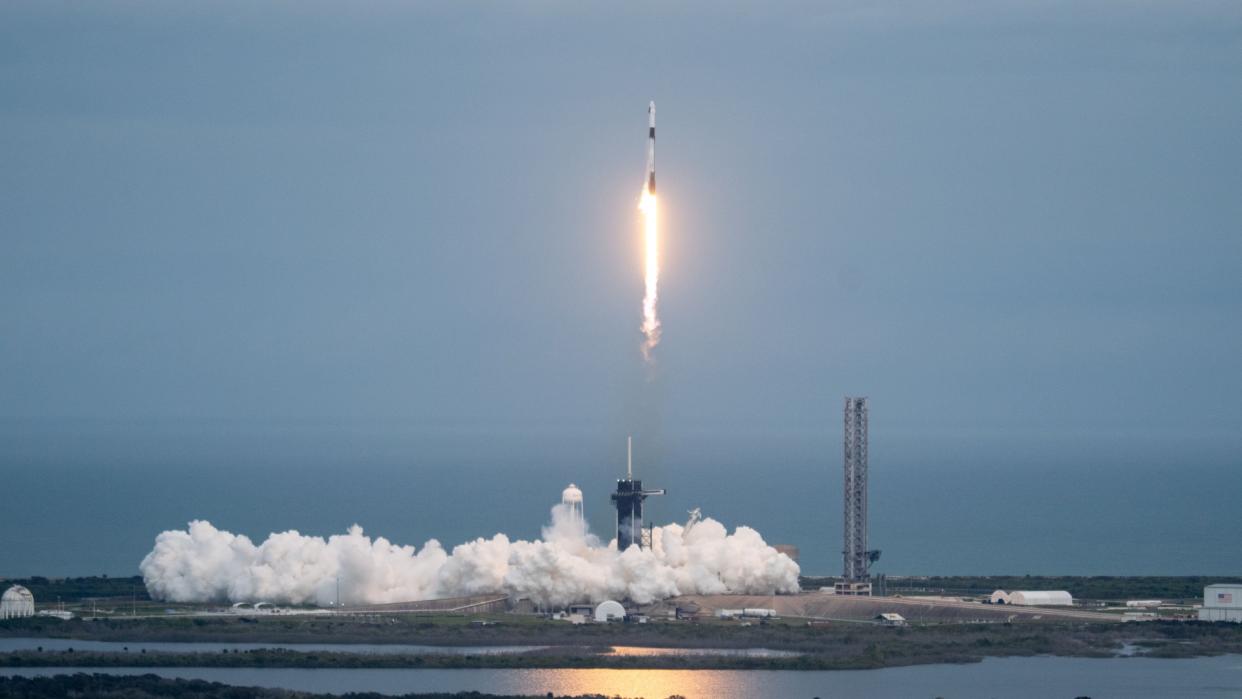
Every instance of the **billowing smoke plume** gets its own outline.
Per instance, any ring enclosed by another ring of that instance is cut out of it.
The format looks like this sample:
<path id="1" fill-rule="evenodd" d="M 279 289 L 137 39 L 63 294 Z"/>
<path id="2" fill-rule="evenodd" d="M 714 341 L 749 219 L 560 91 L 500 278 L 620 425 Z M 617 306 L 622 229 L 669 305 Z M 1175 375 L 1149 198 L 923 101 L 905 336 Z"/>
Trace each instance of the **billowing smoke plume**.
<path id="1" fill-rule="evenodd" d="M 366 536 L 357 524 L 345 534 L 324 538 L 304 536 L 295 531 L 272 534 L 257 547 L 249 538 L 217 529 L 207 521 L 191 521 L 187 530 L 164 531 L 139 567 L 150 595 L 155 599 L 180 602 L 230 601 L 328 605 L 336 601 L 338 577 L 341 604 L 375 604 L 497 592 L 530 599 L 546 607 L 619 598 L 645 603 L 680 594 L 797 592 L 799 567 L 791 559 L 766 544 L 756 530 L 740 526 L 731 534 L 715 520 L 703 519 L 687 533 L 676 523 L 655 529 L 650 551 L 634 547 L 618 554 L 614 543 L 605 547 L 570 517 L 566 506 L 557 505 L 540 541 L 512 541 L 503 534 L 458 545 L 449 553 L 434 539 L 420 549 Z"/>

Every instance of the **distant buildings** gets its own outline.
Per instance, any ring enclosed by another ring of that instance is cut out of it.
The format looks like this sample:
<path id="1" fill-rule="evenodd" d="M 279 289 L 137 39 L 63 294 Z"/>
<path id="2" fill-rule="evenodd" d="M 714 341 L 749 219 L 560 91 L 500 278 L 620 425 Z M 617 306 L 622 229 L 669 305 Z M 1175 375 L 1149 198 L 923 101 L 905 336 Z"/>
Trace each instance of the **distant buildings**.
<path id="1" fill-rule="evenodd" d="M 6 590 L 0 598 L 0 619 L 20 618 L 33 616 L 35 612 L 33 595 L 28 589 L 20 585 L 13 585 Z"/>
<path id="2" fill-rule="evenodd" d="M 991 604 L 1003 604 L 1019 606 L 1073 606 L 1073 599 L 1070 593 L 1065 591 L 1020 591 L 1006 592 L 1002 590 L 996 590 L 990 597 Z"/>
<path id="3" fill-rule="evenodd" d="M 1242 622 L 1242 585 L 1236 584 L 1217 584 L 1204 587 L 1204 598 L 1203 605 L 1198 614 L 1199 621 L 1221 621 Z"/>

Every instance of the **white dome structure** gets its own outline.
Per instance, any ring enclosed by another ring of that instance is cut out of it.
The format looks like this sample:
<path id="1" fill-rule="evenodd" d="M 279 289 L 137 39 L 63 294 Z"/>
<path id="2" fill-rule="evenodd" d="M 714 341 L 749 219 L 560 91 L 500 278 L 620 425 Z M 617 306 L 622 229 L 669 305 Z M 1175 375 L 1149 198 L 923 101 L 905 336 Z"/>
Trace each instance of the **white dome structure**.
<path id="1" fill-rule="evenodd" d="M 606 622 L 612 620 L 624 620 L 626 615 L 624 607 L 618 602 L 611 600 L 606 600 L 597 606 L 594 613 L 594 620 L 597 622 Z"/>
<path id="2" fill-rule="evenodd" d="M 34 616 L 34 601 L 32 593 L 22 585 L 13 585 L 0 596 L 0 619 L 27 617 Z"/>
<path id="3" fill-rule="evenodd" d="M 1067 591 L 1015 591 L 1009 594 L 1009 604 L 1024 606 L 1073 606 L 1072 596 Z"/>
<path id="4" fill-rule="evenodd" d="M 998 589 L 991 594 L 990 601 L 991 604 L 1011 604 L 1010 596 L 1006 591 Z"/>

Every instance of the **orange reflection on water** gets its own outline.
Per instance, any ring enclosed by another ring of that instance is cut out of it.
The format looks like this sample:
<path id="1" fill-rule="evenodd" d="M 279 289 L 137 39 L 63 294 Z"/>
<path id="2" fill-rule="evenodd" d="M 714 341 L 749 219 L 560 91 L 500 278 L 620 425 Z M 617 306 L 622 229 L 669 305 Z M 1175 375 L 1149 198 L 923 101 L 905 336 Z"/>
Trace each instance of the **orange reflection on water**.
<path id="1" fill-rule="evenodd" d="M 612 646 L 611 651 L 602 654 L 612 656 L 637 656 L 641 657 L 660 656 L 720 656 L 765 658 L 796 657 L 803 654 L 797 652 L 774 650 L 763 648 L 669 648 L 625 646 Z"/>
<path id="2" fill-rule="evenodd" d="M 520 691 L 540 695 L 550 692 L 572 695 L 599 694 L 632 698 L 661 699 L 676 695 L 692 699 L 711 699 L 736 696 L 738 688 L 729 679 L 731 671 L 657 670 L 573 669 L 564 670 L 549 669 L 533 671 L 524 676 L 523 686 Z"/>

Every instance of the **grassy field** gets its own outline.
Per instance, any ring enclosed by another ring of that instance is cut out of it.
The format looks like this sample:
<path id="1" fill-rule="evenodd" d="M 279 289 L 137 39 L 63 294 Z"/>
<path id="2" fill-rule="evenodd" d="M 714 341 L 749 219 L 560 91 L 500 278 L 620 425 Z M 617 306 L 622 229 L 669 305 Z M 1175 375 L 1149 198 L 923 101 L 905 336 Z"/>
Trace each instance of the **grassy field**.
<path id="1" fill-rule="evenodd" d="M 974 662 L 985 657 L 1048 655 L 1107 658 L 1130 646 L 1154 658 L 1242 653 L 1242 625 L 1163 622 L 1124 624 L 947 624 L 893 628 L 862 624 L 809 625 L 790 621 L 752 626 L 718 623 L 674 623 L 573 625 L 539 619 L 499 615 L 492 626 L 470 626 L 464 617 L 424 617 L 373 620 L 323 619 L 302 617 L 262 618 L 250 624 L 235 618 L 201 619 L 160 619 L 96 622 L 27 619 L 0 624 L 5 635 L 128 641 L 161 641 L 395 643 L 438 645 L 539 645 L 553 648 L 513 655 L 372 654 L 270 650 L 201 653 L 22 651 L 0 655 L 0 665 L 115 667 L 147 666 L 260 667 L 550 668 L 555 667 L 709 669 L 853 669 L 917 664 Z M 611 646 L 757 648 L 791 651 L 802 654 L 791 658 L 757 658 L 733 656 L 601 656 L 600 650 Z"/>
<path id="2" fill-rule="evenodd" d="M 0 677 L 0 696 L 33 699 L 75 697 L 93 697 L 97 699 L 149 699 L 173 697 L 189 697 L 200 699 L 330 699 L 333 695 L 251 687 L 241 688 L 214 682 L 163 678 L 152 675 L 114 676 L 110 675 L 77 673 L 44 678 Z M 402 695 L 394 699 L 535 699 L 529 696 L 480 694 L 475 692 L 455 693 L 413 693 Z M 380 699 L 381 695 L 370 693 L 355 693 L 350 695 L 351 699 Z M 557 699 L 608 699 L 601 695 L 582 695 L 578 697 L 557 697 Z"/>

